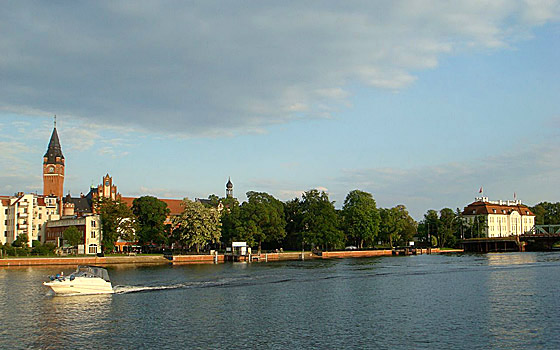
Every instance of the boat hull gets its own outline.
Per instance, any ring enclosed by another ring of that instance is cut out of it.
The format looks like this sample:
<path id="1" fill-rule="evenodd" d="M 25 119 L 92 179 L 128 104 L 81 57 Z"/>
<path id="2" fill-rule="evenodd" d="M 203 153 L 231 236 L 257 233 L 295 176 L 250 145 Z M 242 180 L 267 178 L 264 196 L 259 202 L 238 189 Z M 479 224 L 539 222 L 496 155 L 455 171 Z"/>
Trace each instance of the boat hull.
<path id="1" fill-rule="evenodd" d="M 67 279 L 63 280 L 56 280 L 42 283 L 48 287 L 56 294 L 62 295 L 67 294 L 110 294 L 114 293 L 110 282 L 108 282 L 100 278 L 82 278 L 78 277 L 72 280 Z"/>

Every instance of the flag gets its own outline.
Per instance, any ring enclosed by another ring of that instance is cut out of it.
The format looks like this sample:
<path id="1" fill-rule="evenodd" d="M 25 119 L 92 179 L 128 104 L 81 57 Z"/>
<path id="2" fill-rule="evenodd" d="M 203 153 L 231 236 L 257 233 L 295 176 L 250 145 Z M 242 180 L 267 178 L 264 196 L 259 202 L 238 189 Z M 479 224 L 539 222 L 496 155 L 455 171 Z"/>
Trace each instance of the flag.
<path id="1" fill-rule="evenodd" d="M 483 193 L 483 188 L 481 185 L 479 192 L 479 193 Z"/>
<path id="2" fill-rule="evenodd" d="M 516 199 L 516 193 L 514 191 L 514 197 L 513 195 L 515 201 Z"/>

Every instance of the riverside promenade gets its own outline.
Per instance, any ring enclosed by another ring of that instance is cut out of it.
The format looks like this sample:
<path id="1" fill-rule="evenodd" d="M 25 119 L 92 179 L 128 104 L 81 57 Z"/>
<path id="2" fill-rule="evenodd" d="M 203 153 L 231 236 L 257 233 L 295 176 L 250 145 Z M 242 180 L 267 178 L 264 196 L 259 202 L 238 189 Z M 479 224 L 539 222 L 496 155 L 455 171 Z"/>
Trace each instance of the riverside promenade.
<path id="1" fill-rule="evenodd" d="M 0 267 L 31 266 L 91 265 L 151 264 L 158 264 L 162 265 L 169 264 L 179 265 L 184 264 L 192 264 L 225 263 L 225 258 L 223 254 L 214 255 L 204 254 L 198 255 L 174 255 L 168 259 L 161 255 L 116 256 L 98 257 L 59 257 L 35 258 L 31 257 L 9 258 L 0 259 Z M 252 255 L 252 262 L 264 262 L 296 260 L 319 259 L 360 258 L 387 256 L 395 255 L 394 251 L 389 249 L 383 250 L 365 250 L 343 251 L 324 251 L 320 256 L 309 251 L 303 252 L 303 259 L 302 252 L 265 253 Z M 426 249 L 417 249 L 417 254 L 429 254 L 452 253 L 462 252 L 464 250 L 441 250 L 438 248 L 433 248 L 429 251 Z"/>

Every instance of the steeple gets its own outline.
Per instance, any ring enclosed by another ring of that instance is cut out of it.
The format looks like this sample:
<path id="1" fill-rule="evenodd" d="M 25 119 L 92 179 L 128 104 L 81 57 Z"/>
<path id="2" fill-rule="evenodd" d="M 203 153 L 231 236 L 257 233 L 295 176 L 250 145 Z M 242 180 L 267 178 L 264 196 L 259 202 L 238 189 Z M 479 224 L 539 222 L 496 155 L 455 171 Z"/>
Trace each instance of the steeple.
<path id="1" fill-rule="evenodd" d="M 65 160 L 61 148 L 56 126 L 56 115 L 54 121 L 54 126 L 48 147 L 43 159 L 43 194 L 46 196 L 53 195 L 61 199 L 64 195 L 63 191 L 65 167 Z"/>
<path id="2" fill-rule="evenodd" d="M 56 118 L 55 116 L 54 126 L 53 130 L 47 150 L 44 156 L 45 160 L 44 161 L 45 164 L 63 164 L 64 157 L 62 153 L 61 147 L 56 127 Z"/>
<path id="3" fill-rule="evenodd" d="M 233 198 L 233 183 L 232 183 L 230 178 L 228 178 L 228 182 L 226 184 L 226 197 L 229 198 Z"/>

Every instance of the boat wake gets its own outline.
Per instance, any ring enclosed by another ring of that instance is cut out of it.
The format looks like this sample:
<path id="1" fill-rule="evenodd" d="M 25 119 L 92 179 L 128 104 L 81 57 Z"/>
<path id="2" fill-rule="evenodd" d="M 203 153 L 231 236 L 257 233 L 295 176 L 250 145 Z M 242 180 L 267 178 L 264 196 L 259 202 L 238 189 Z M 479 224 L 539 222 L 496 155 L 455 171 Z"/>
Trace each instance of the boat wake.
<path id="1" fill-rule="evenodd" d="M 189 282 L 166 285 L 144 286 L 136 286 L 118 285 L 113 287 L 114 293 L 117 294 L 125 294 L 130 293 L 149 292 L 167 290 L 196 288 L 219 287 L 225 285 L 233 281 L 223 281 L 215 281 L 193 282 Z"/>

